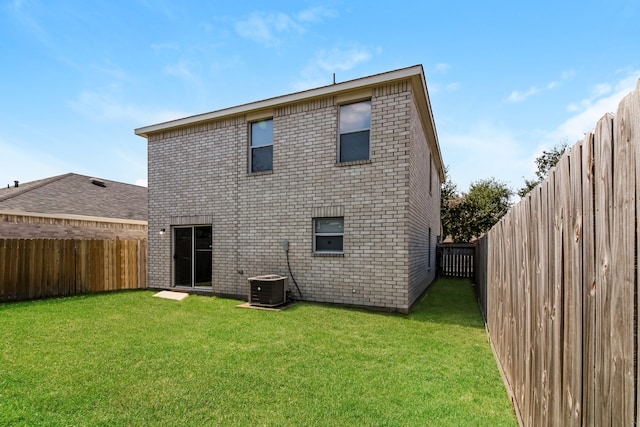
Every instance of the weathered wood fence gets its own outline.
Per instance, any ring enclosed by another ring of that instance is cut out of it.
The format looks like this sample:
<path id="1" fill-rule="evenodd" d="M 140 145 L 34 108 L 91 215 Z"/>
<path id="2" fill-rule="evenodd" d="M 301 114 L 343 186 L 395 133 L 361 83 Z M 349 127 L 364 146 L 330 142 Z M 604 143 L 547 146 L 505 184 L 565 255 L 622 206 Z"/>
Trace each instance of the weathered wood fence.
<path id="1" fill-rule="evenodd" d="M 442 243 L 437 246 L 437 255 L 438 277 L 445 277 L 473 278 L 474 272 L 475 248 L 475 244 L 447 243 Z"/>
<path id="2" fill-rule="evenodd" d="M 146 288 L 147 240 L 62 240 L 40 239 L 0 239 L 0 301 L 13 301 L 126 289 Z"/>
<path id="3" fill-rule="evenodd" d="M 638 361 L 638 284 L 637 251 L 639 244 L 638 215 L 640 205 L 640 82 L 637 88 L 620 102 L 615 116 L 607 114 L 598 122 L 594 132 L 588 134 L 564 155 L 547 179 L 512 209 L 479 243 L 479 257 L 476 287 L 494 349 L 522 424 L 528 426 L 550 425 L 567 426 L 630 426 L 639 424 Z"/>

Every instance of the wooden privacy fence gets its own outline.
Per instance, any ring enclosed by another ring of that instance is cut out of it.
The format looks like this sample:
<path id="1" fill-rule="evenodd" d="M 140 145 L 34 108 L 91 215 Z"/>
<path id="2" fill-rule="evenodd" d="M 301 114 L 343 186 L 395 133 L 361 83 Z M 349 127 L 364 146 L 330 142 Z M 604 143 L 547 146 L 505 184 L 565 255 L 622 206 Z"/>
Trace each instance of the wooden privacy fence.
<path id="1" fill-rule="evenodd" d="M 474 274 L 475 244 L 442 243 L 437 246 L 437 253 L 438 277 L 444 277 L 473 278 Z"/>
<path id="2" fill-rule="evenodd" d="M 620 102 L 615 117 L 607 114 L 598 122 L 594 132 L 588 134 L 564 155 L 547 179 L 512 209 L 479 243 L 479 257 L 476 287 L 494 349 L 522 424 L 527 426 L 550 425 L 575 426 L 581 425 L 612 426 L 638 425 L 640 397 L 638 393 L 638 302 L 637 265 L 640 162 L 640 82 L 637 88 Z"/>
<path id="3" fill-rule="evenodd" d="M 0 301 L 13 301 L 126 289 L 146 288 L 147 240 L 62 240 L 40 239 L 0 239 Z"/>

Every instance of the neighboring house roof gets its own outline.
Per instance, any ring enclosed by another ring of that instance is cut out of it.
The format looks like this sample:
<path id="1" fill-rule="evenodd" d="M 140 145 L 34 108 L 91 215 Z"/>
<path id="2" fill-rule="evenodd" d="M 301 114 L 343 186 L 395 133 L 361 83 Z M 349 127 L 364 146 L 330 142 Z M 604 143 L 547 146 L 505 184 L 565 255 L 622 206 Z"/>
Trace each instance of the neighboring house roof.
<path id="1" fill-rule="evenodd" d="M 112 218 L 147 221 L 147 188 L 134 185 L 71 173 L 61 175 L 0 189 L 0 211 L 7 211 L 54 214 L 78 215 L 103 218 Z"/>
<path id="2" fill-rule="evenodd" d="M 421 65 L 396 70 L 335 84 L 246 104 L 157 124 L 136 129 L 135 133 L 140 136 L 147 137 L 151 134 L 191 126 L 225 118 L 252 113 L 306 100 L 354 92 L 390 83 L 408 80 L 412 86 L 420 114 L 423 119 L 423 126 L 441 181 L 445 179 L 444 167 L 443 163 L 423 69 Z"/>

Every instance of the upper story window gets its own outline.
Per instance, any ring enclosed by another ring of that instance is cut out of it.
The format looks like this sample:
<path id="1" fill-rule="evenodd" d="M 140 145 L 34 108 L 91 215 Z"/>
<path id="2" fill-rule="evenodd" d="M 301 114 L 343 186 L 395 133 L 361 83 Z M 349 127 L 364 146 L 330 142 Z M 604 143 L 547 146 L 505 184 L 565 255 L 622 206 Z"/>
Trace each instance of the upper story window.
<path id="1" fill-rule="evenodd" d="M 339 117 L 339 139 L 338 162 L 346 162 L 362 160 L 369 160 L 370 156 L 370 138 L 371 116 L 371 101 L 368 100 L 340 106 Z"/>
<path id="2" fill-rule="evenodd" d="M 250 172 L 256 172 L 271 171 L 273 168 L 273 119 L 267 119 L 251 123 L 250 145 Z"/>

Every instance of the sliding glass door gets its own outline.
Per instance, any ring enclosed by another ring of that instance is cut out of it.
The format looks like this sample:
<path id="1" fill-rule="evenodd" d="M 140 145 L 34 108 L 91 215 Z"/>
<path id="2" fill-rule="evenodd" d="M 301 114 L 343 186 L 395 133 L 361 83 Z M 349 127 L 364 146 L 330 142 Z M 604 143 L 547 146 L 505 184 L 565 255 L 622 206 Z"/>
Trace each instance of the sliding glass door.
<path id="1" fill-rule="evenodd" d="M 174 286 L 181 287 L 204 288 L 211 288 L 212 274 L 212 226 L 182 226 L 174 228 L 173 238 L 174 280 Z"/>

